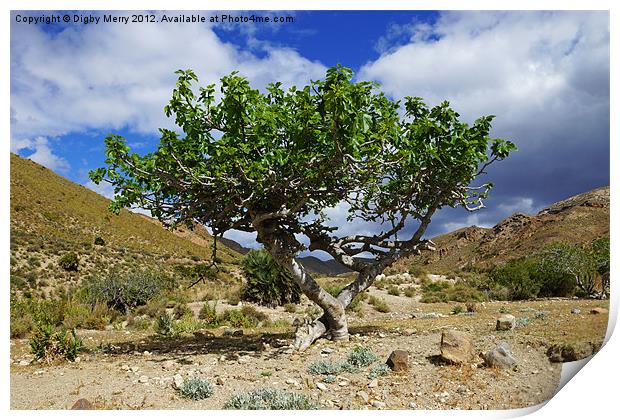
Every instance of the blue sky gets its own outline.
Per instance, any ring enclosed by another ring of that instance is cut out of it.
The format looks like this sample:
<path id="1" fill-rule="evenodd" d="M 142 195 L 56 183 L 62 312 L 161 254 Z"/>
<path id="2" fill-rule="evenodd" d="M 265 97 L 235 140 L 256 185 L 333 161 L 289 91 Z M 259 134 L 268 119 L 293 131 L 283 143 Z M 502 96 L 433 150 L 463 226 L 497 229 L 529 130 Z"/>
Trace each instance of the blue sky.
<path id="1" fill-rule="evenodd" d="M 396 100 L 406 95 L 421 96 L 433 105 L 447 98 L 468 122 L 487 114 L 496 114 L 493 135 L 515 141 L 521 151 L 488 172 L 496 187 L 485 209 L 472 215 L 459 208 L 439 211 L 428 231 L 429 236 L 473 224 L 489 227 L 516 211 L 532 213 L 557 200 L 609 183 L 609 15 L 605 12 L 397 12 L 392 11 L 278 12 L 228 12 L 235 15 L 294 16 L 294 23 L 213 25 L 207 24 L 92 24 L 30 25 L 16 22 L 16 16 L 51 15 L 55 12 L 11 12 L 11 150 L 36 161 L 74 181 L 109 196 L 111 190 L 88 183 L 87 171 L 103 164 L 103 137 L 110 132 L 124 135 L 137 152 L 146 152 L 156 146 L 158 127 L 173 127 L 161 112 L 174 85 L 174 69 L 193 68 L 205 85 L 234 70 L 239 70 L 257 87 L 279 79 L 287 85 L 301 85 L 323 76 L 326 68 L 339 63 L 354 69 L 359 79 L 379 81 L 387 94 Z M 380 228 L 374 225 L 345 223 L 345 207 L 339 206 L 329 213 L 343 232 L 373 232 Z M 250 236 L 232 233 L 231 237 L 247 245 L 253 243 Z M 102 12 L 68 12 L 71 14 L 101 16 Z M 225 12 L 203 12 L 207 17 Z M 165 12 L 171 17 L 179 12 Z"/>

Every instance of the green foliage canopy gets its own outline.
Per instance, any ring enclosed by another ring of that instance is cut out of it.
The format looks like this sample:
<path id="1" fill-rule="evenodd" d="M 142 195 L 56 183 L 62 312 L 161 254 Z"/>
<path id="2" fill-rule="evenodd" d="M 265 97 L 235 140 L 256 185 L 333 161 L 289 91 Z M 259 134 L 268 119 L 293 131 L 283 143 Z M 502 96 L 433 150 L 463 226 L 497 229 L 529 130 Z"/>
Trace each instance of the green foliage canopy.
<path id="1" fill-rule="evenodd" d="M 365 251 L 392 258 L 416 250 L 433 213 L 443 206 L 463 206 L 472 211 L 480 208 L 492 185 L 486 184 L 475 188 L 470 185 L 492 162 L 505 159 L 515 147 L 510 141 L 489 138 L 493 116 L 479 117 L 472 126 L 460 121 L 458 113 L 451 109 L 447 101 L 430 108 L 418 97 L 407 97 L 401 102 L 388 99 L 373 82 L 353 82 L 353 71 L 338 65 L 329 69 L 324 80 L 317 80 L 302 88 L 292 87 L 285 90 L 280 82 L 268 85 L 264 93 L 252 88 L 247 80 L 235 72 L 222 78 L 218 92 L 213 84 L 193 90 L 198 78 L 192 70 L 179 70 L 177 83 L 165 112 L 168 117 L 173 117 L 181 132 L 162 129 L 158 150 L 142 156 L 131 153 L 125 139 L 117 135 L 106 137 L 106 167 L 91 172 L 90 177 L 96 183 L 106 180 L 115 186 L 115 198 L 110 208 L 118 213 L 121 208 L 137 205 L 150 210 L 155 217 L 170 225 L 199 223 L 209 226 L 215 235 L 234 229 L 251 232 L 269 223 L 290 234 L 306 234 L 316 249 L 323 249 L 352 269 L 361 268 L 345 256 Z M 324 240 L 337 229 L 328 225 L 323 210 L 345 201 L 349 207 L 348 218 L 384 223 L 391 226 L 379 235 L 351 237 L 337 243 Z M 420 226 L 408 241 L 387 242 L 412 218 L 420 221 Z M 298 252 L 303 246 L 297 242 L 290 253 Z"/>

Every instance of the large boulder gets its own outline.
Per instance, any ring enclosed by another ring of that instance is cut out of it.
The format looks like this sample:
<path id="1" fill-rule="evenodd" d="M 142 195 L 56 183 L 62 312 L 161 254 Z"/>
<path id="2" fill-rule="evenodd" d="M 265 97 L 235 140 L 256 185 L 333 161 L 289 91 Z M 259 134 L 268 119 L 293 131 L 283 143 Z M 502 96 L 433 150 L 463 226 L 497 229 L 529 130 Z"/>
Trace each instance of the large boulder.
<path id="1" fill-rule="evenodd" d="M 440 348 L 441 352 L 441 358 L 449 363 L 460 364 L 471 362 L 475 356 L 475 350 L 471 336 L 463 332 L 452 330 L 447 330 L 442 332 Z"/>
<path id="2" fill-rule="evenodd" d="M 394 350 L 390 355 L 386 363 L 393 371 L 407 371 L 409 368 L 409 355 L 407 351 L 401 350 Z"/>
<path id="3" fill-rule="evenodd" d="M 517 361 L 511 353 L 509 347 L 507 343 L 503 342 L 493 350 L 489 351 L 482 356 L 487 366 L 496 368 L 505 369 L 512 369 L 517 365 Z"/>
<path id="4" fill-rule="evenodd" d="M 513 315 L 509 314 L 505 314 L 500 316 L 497 320 L 496 325 L 496 330 L 501 331 L 511 330 L 515 328 L 516 324 L 516 319 Z"/>
<path id="5" fill-rule="evenodd" d="M 609 311 L 607 309 L 599 307 L 596 307 L 590 310 L 591 315 L 592 314 L 608 314 Z"/>

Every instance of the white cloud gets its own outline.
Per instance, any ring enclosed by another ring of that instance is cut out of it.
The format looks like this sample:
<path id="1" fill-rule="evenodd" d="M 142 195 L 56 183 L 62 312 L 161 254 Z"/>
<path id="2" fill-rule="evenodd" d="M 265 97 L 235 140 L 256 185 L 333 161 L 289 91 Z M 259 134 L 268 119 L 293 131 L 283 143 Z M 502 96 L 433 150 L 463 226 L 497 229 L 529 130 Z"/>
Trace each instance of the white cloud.
<path id="1" fill-rule="evenodd" d="M 26 156 L 27 158 L 44 166 L 54 171 L 63 173 L 68 171 L 70 167 L 69 163 L 63 158 L 55 154 L 52 150 L 49 140 L 45 137 L 40 136 L 33 139 L 18 138 L 13 140 L 11 143 L 11 152 L 16 153 L 26 150 L 33 151 L 31 154 Z"/>
<path id="2" fill-rule="evenodd" d="M 514 197 L 509 200 L 498 205 L 497 208 L 500 213 L 503 217 L 507 217 L 515 213 L 519 213 L 532 214 L 536 212 L 536 208 L 534 206 L 534 201 L 532 198 L 520 197 Z"/>
<path id="3" fill-rule="evenodd" d="M 265 46 L 260 57 L 221 41 L 209 25 L 93 25 L 78 29 L 69 28 L 57 34 L 44 33 L 37 25 L 21 25 L 13 23 L 11 41 L 12 61 L 11 126 L 14 139 L 38 136 L 55 136 L 94 129 L 113 131 L 126 126 L 136 132 L 155 133 L 158 127 L 173 127 L 163 113 L 163 108 L 168 101 L 176 79 L 175 70 L 190 68 L 194 69 L 202 84 L 212 83 L 233 70 L 240 70 L 255 86 L 264 87 L 267 83 L 278 80 L 288 84 L 303 84 L 324 75 L 325 68 L 319 63 L 310 61 L 290 49 Z"/>
<path id="4" fill-rule="evenodd" d="M 593 121 L 587 117 L 604 111 L 609 104 L 609 19 L 606 12 L 456 12 L 442 13 L 435 25 L 413 24 L 409 28 L 410 42 L 390 49 L 382 44 L 386 52 L 376 61 L 368 63 L 361 69 L 359 79 L 379 80 L 384 90 L 397 99 L 406 95 L 423 97 L 430 106 L 447 99 L 469 122 L 481 115 L 496 114 L 496 131 L 506 136 L 518 137 L 521 144 L 532 140 L 530 133 L 545 129 L 547 133 L 568 132 L 576 128 L 582 130 Z M 391 31 L 403 32 L 403 26 Z M 586 117 L 576 121 L 575 115 Z"/>
<path id="5" fill-rule="evenodd" d="M 453 231 L 464 227 L 475 226 L 487 228 L 494 226 L 488 223 L 482 222 L 478 214 L 469 214 L 466 218 L 462 220 L 443 223 L 441 226 L 441 233 L 445 233 Z"/>

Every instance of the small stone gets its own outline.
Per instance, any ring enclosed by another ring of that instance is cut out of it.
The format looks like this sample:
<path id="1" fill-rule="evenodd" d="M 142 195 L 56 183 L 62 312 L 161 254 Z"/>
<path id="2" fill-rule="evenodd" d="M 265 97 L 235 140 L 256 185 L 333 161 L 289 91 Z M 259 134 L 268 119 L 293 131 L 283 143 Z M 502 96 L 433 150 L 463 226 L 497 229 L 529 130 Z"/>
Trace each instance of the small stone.
<path id="1" fill-rule="evenodd" d="M 299 384 L 296 380 L 292 379 L 288 379 L 284 382 L 289 385 L 298 386 Z"/>
<path id="2" fill-rule="evenodd" d="M 503 369 L 512 369 L 517 365 L 517 361 L 511 353 L 509 347 L 507 343 L 503 342 L 499 346 L 483 355 L 483 359 L 484 359 L 487 366 L 492 367 Z"/>
<path id="3" fill-rule="evenodd" d="M 467 363 L 471 361 L 475 355 L 473 343 L 471 338 L 472 337 L 465 333 L 453 330 L 442 331 L 440 347 L 441 355 L 442 359 L 450 363 L 457 364 Z"/>
<path id="4" fill-rule="evenodd" d="M 339 386 L 344 387 L 348 386 L 349 384 L 349 382 L 347 381 L 340 381 L 338 384 Z"/>
<path id="5" fill-rule="evenodd" d="M 173 377 L 173 382 L 172 384 L 173 388 L 178 389 L 180 389 L 182 386 L 184 382 L 184 380 L 181 374 L 175 374 Z"/>
<path id="6" fill-rule="evenodd" d="M 376 378 L 372 380 L 371 380 L 369 384 L 368 385 L 369 388 L 374 388 L 378 386 L 378 379 Z"/>
<path id="7" fill-rule="evenodd" d="M 150 352 L 146 350 L 143 352 L 144 357 L 145 356 L 147 356 L 151 355 L 151 352 Z"/>
<path id="8" fill-rule="evenodd" d="M 499 317 L 496 322 L 496 330 L 501 331 L 511 330 L 515 328 L 516 324 L 516 319 L 513 315 L 509 314 L 504 314 Z"/>
<path id="9" fill-rule="evenodd" d="M 608 314 L 609 311 L 607 309 L 599 307 L 596 307 L 590 310 L 591 315 L 592 314 Z"/>
<path id="10" fill-rule="evenodd" d="M 20 360 L 19 363 L 20 366 L 26 366 L 30 365 L 30 361 L 26 360 Z"/>
<path id="11" fill-rule="evenodd" d="M 409 408 L 416 409 L 418 408 L 418 406 L 415 402 L 411 402 L 410 404 L 409 402 Z"/>
<path id="12" fill-rule="evenodd" d="M 82 399 L 78 399 L 71 408 L 71 410 L 93 410 L 94 408 L 93 404 L 88 400 L 83 398 Z"/>
<path id="13" fill-rule="evenodd" d="M 417 331 L 416 330 L 411 328 L 408 328 L 403 330 L 403 335 L 408 336 L 410 336 L 416 334 Z"/>
<path id="14" fill-rule="evenodd" d="M 393 371 L 405 371 L 409 370 L 409 355 L 407 351 L 401 350 L 394 350 L 390 355 L 386 363 Z"/>
<path id="15" fill-rule="evenodd" d="M 137 372 L 139 371 L 139 367 L 135 366 L 134 366 L 129 369 L 133 372 Z"/>
<path id="16" fill-rule="evenodd" d="M 323 348 L 321 352 L 326 354 L 330 354 L 334 352 L 334 349 L 327 347 L 325 348 Z"/>
<path id="17" fill-rule="evenodd" d="M 463 385 L 459 385 L 456 390 L 457 393 L 463 394 L 467 392 L 467 388 Z"/>
<path id="18" fill-rule="evenodd" d="M 318 382 L 317 384 L 316 382 L 316 386 L 319 390 L 323 391 L 326 391 L 328 389 L 326 385 L 322 383 Z"/>
<path id="19" fill-rule="evenodd" d="M 386 407 L 386 403 L 382 402 L 383 401 L 374 400 L 372 403 L 372 405 L 373 407 L 381 409 Z"/>
<path id="20" fill-rule="evenodd" d="M 573 308 L 571 311 L 571 314 L 574 314 L 579 315 L 581 312 L 581 310 L 577 308 Z"/>
<path id="21" fill-rule="evenodd" d="M 163 363 L 162 368 L 166 370 L 172 370 L 174 367 L 176 362 L 172 360 L 168 360 Z"/>
<path id="22" fill-rule="evenodd" d="M 141 383 L 147 383 L 149 379 L 148 376 L 144 375 L 143 375 L 139 377 L 138 381 Z"/>
<path id="23" fill-rule="evenodd" d="M 219 376 L 216 380 L 216 384 L 222 386 L 224 385 L 224 382 L 222 378 L 220 377 Z"/>
<path id="24" fill-rule="evenodd" d="M 369 401 L 369 394 L 364 391 L 358 391 L 356 394 L 356 396 L 360 397 L 365 403 L 368 403 Z"/>

